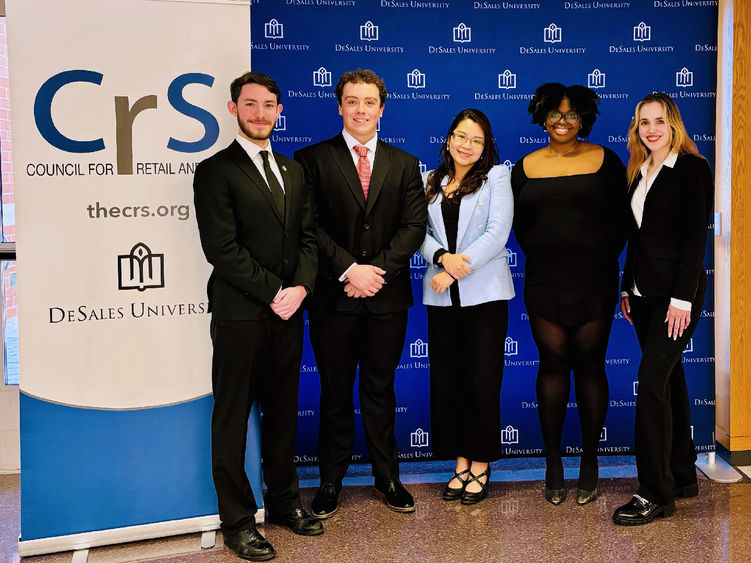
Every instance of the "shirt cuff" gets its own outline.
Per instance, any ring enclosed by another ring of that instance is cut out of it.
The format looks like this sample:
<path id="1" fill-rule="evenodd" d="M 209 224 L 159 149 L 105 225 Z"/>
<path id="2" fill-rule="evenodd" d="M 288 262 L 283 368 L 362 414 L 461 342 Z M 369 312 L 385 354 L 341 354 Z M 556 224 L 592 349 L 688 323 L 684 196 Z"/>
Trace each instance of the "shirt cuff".
<path id="1" fill-rule="evenodd" d="M 681 300 L 676 298 L 671 298 L 670 305 L 681 310 L 690 312 L 692 308 L 692 305 L 690 301 Z"/>
<path id="2" fill-rule="evenodd" d="M 433 258 L 433 262 L 436 266 L 440 265 L 439 260 L 442 255 L 448 253 L 447 249 L 442 248 L 437 250 L 434 254 Z"/>
<path id="3" fill-rule="evenodd" d="M 622 297 L 629 297 L 629 293 L 626 291 L 622 291 L 621 294 Z"/>
<path id="4" fill-rule="evenodd" d="M 348 272 L 353 266 L 357 264 L 356 262 L 353 262 L 344 272 L 338 279 L 338 281 L 343 282 L 346 280 Z"/>

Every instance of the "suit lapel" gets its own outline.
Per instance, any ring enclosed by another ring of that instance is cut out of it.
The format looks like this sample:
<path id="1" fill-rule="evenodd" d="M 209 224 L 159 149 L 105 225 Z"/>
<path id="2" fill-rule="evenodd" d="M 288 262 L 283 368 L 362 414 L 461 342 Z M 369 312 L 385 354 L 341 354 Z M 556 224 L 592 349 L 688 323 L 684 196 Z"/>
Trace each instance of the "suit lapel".
<path id="1" fill-rule="evenodd" d="M 456 246 L 458 251 L 460 244 L 469 225 L 470 218 L 472 215 L 478 203 L 479 192 L 485 187 L 483 186 L 478 190 L 463 197 L 460 202 L 459 218 L 458 222 Z"/>
<path id="2" fill-rule="evenodd" d="M 248 176 L 255 187 L 262 195 L 266 200 L 277 219 L 283 224 L 283 217 L 279 214 L 268 186 L 255 165 L 251 160 L 243 148 L 236 141 L 230 146 L 233 150 L 232 155 L 236 165 Z M 287 183 L 285 179 L 285 187 Z"/>
<path id="3" fill-rule="evenodd" d="M 447 238 L 444 221 L 443 220 L 441 204 L 443 199 L 442 194 L 438 194 L 437 198 L 428 206 L 428 210 L 434 229 L 435 238 L 439 241 L 444 248 L 448 248 Z"/>
<path id="4" fill-rule="evenodd" d="M 392 152 L 390 147 L 379 140 L 377 146 L 371 177 L 368 190 L 368 196 L 366 210 L 366 215 L 371 211 L 380 192 L 391 163 Z"/>
<path id="5" fill-rule="evenodd" d="M 362 188 L 352 156 L 350 155 L 343 137 L 340 132 L 329 145 L 329 151 L 344 177 L 350 190 L 362 209 L 365 209 L 366 205 L 365 199 Z M 371 179 L 371 187 L 372 185 L 372 177 Z"/>

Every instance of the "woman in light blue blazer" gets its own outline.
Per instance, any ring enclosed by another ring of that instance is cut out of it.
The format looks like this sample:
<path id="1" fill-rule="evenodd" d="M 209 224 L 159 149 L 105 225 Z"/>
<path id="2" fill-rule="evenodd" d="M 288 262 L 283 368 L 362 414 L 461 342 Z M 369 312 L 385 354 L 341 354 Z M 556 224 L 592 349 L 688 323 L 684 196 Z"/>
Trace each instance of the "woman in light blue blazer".
<path id="1" fill-rule="evenodd" d="M 427 308 L 430 368 L 430 398 L 434 456 L 438 459 L 456 459 L 455 473 L 443 491 L 443 499 L 449 501 L 461 499 L 461 504 L 474 504 L 487 497 L 491 463 L 501 456 L 500 395 L 508 314 L 507 300 L 515 296 L 505 248 L 513 220 L 513 199 L 508 168 L 500 164 L 489 121 L 480 110 L 464 109 L 453 120 L 441 150 L 439 168 L 424 174 L 428 207 L 427 234 L 420 251 L 428 264 L 423 283 L 423 301 Z"/>

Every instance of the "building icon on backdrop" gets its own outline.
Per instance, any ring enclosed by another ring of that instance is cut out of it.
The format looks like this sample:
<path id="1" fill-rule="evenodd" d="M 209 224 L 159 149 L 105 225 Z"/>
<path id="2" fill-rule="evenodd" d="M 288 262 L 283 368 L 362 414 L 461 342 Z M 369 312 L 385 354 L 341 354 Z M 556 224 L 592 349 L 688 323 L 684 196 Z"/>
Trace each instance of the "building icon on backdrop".
<path id="1" fill-rule="evenodd" d="M 264 34 L 265 38 L 272 39 L 279 39 L 284 38 L 284 26 L 275 19 L 272 19 L 264 24 Z"/>
<path id="2" fill-rule="evenodd" d="M 416 448 L 427 447 L 429 444 L 429 433 L 425 431 L 418 427 L 415 431 L 410 433 L 410 447 Z"/>
<path id="3" fill-rule="evenodd" d="M 327 87 L 332 85 L 332 73 L 324 68 L 326 67 L 320 67 L 319 69 L 313 72 L 313 85 L 319 87 Z"/>
<path id="4" fill-rule="evenodd" d="M 467 26 L 463 23 L 460 23 L 459 25 L 453 28 L 453 42 L 460 43 L 471 42 L 471 28 Z"/>
<path id="5" fill-rule="evenodd" d="M 516 82 L 517 74 L 513 73 L 508 69 L 498 75 L 498 89 L 516 89 Z"/>
<path id="6" fill-rule="evenodd" d="M 677 87 L 693 87 L 693 72 L 688 70 L 685 66 L 681 70 L 676 72 L 676 83 L 675 81 Z"/>
<path id="7" fill-rule="evenodd" d="M 118 255 L 118 290 L 125 290 L 135 289 L 141 291 L 152 288 L 165 288 L 164 277 L 164 254 L 153 254 L 147 245 L 140 242 L 132 247 L 129 254 L 123 255 Z"/>
<path id="8" fill-rule="evenodd" d="M 423 341 L 423 340 L 419 338 L 410 344 L 410 358 L 428 358 L 428 343 Z"/>
<path id="9" fill-rule="evenodd" d="M 597 68 L 587 75 L 587 84 L 589 88 L 595 89 L 604 88 L 605 84 L 606 74 L 602 72 Z"/>
<path id="10" fill-rule="evenodd" d="M 552 23 L 544 29 L 544 43 L 558 43 L 562 41 L 562 28 L 558 27 L 555 23 Z"/>
<path id="11" fill-rule="evenodd" d="M 367 21 L 366 23 L 360 26 L 360 40 L 365 41 L 377 41 L 379 38 L 379 30 L 378 26 L 373 24 L 371 21 Z"/>
<path id="12" fill-rule="evenodd" d="M 507 260 L 508 266 L 513 268 L 517 266 L 517 253 L 508 248 L 506 248 L 507 254 Z"/>
<path id="13" fill-rule="evenodd" d="M 514 356 L 518 355 L 518 342 L 509 336 L 505 339 L 504 348 L 504 356 Z"/>
<path id="14" fill-rule="evenodd" d="M 425 88 L 426 82 L 426 78 L 425 74 L 421 72 L 416 68 L 411 72 L 407 74 L 407 87 L 410 88 L 420 89 Z"/>
<path id="15" fill-rule="evenodd" d="M 505 428 L 501 429 L 501 444 L 519 444 L 519 431 L 511 425 L 509 425 Z"/>
<path id="16" fill-rule="evenodd" d="M 651 26 L 646 25 L 644 22 L 640 22 L 637 26 L 634 26 L 633 31 L 633 40 L 642 42 L 651 40 Z"/>
<path id="17" fill-rule="evenodd" d="M 275 131 L 286 131 L 286 116 L 280 114 L 277 118 L 276 120 Z"/>

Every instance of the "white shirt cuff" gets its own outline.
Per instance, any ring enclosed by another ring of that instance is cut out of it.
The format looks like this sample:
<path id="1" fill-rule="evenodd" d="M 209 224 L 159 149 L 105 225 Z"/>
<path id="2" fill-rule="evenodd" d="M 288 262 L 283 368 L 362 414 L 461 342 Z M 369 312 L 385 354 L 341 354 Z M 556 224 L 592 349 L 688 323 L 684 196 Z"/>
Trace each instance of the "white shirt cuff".
<path id="1" fill-rule="evenodd" d="M 357 264 L 356 262 L 355 262 L 350 265 L 338 279 L 338 281 L 343 282 L 344 282 L 347 277 L 347 275 L 349 271 L 353 266 Z"/>
<path id="2" fill-rule="evenodd" d="M 674 298 L 671 298 L 670 305 L 681 310 L 686 311 L 691 311 L 692 306 L 691 302 Z"/>

